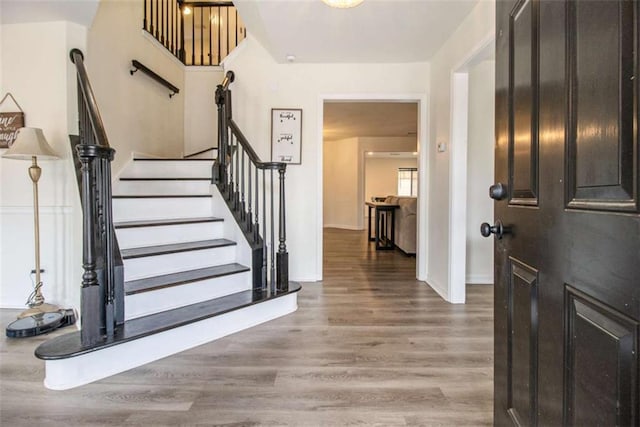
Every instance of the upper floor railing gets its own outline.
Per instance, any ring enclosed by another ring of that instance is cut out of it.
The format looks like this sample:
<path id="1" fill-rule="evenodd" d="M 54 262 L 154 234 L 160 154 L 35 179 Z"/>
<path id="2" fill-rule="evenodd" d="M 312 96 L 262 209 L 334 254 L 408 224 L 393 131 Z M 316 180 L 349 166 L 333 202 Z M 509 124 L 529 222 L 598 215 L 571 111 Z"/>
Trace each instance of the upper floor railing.
<path id="1" fill-rule="evenodd" d="M 285 181 L 286 163 L 261 161 L 232 117 L 230 84 L 234 81 L 234 73 L 228 70 L 222 83 L 216 89 L 216 103 L 218 107 L 218 156 L 214 164 L 213 179 L 222 194 L 253 250 L 252 268 L 254 289 L 276 293 L 288 290 L 288 254 L 286 244 L 286 220 Z"/>
<path id="2" fill-rule="evenodd" d="M 143 29 L 154 37 L 177 58 L 186 65 L 219 65 L 224 58 L 246 37 L 246 30 L 232 2 L 224 1 L 205 1 L 191 2 L 180 0 L 142 0 L 144 4 L 144 12 Z"/>

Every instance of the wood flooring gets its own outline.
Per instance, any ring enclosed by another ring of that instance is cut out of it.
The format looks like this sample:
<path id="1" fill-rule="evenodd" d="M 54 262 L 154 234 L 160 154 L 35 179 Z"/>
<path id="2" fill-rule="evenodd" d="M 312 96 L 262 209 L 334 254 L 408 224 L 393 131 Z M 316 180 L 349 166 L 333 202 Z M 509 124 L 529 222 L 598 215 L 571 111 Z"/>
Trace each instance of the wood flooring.
<path id="1" fill-rule="evenodd" d="M 320 283 L 303 283 L 298 312 L 242 332 L 83 387 L 63 392 L 46 390 L 43 385 L 44 363 L 33 356 L 33 351 L 47 336 L 24 339 L 0 338 L 0 426 L 33 426 L 51 422 L 66 426 L 179 426 L 262 426 L 351 426 L 479 426 L 492 424 L 493 372 L 493 326 L 492 287 L 485 285 L 468 286 L 466 305 L 449 305 L 425 284 L 415 280 L 415 259 L 396 251 L 375 251 L 363 232 L 327 229 L 325 233 L 324 281 Z M 4 328 L 19 311 L 0 309 L 0 320 Z"/>

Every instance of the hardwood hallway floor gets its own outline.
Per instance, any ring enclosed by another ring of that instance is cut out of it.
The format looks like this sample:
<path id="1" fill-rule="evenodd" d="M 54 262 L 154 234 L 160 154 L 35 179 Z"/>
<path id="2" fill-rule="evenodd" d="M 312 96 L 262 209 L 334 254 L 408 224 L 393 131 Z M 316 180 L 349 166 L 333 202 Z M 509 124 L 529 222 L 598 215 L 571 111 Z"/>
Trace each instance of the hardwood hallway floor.
<path id="1" fill-rule="evenodd" d="M 415 280 L 415 260 L 398 252 L 375 252 L 363 232 L 326 229 L 324 242 L 325 252 L 324 281 L 320 283 L 304 283 L 300 295 L 298 312 L 185 352 L 77 389 L 61 392 L 49 391 L 43 387 L 44 365 L 33 356 L 33 350 L 47 336 L 25 339 L 0 339 L 0 426 L 31 426 L 53 421 L 68 426 L 117 425 L 168 426 L 185 425 L 228 425 L 239 426 L 270 425 L 313 426 L 373 425 L 386 426 L 424 425 L 471 426 L 490 425 L 492 421 L 493 373 L 492 286 L 468 286 L 468 304 L 451 305 L 444 302 L 428 286 Z M 17 314 L 16 310 L 0 310 L 2 328 Z"/>

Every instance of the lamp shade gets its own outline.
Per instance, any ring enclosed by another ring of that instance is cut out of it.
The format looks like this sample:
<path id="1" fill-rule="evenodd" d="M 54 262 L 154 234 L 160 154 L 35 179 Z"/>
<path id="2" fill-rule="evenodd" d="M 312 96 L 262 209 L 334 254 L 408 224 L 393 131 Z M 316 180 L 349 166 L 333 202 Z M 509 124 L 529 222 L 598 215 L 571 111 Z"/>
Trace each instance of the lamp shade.
<path id="1" fill-rule="evenodd" d="M 332 7 L 337 8 L 351 8 L 356 6 L 363 2 L 363 0 L 323 0 L 324 3 Z"/>
<path id="2" fill-rule="evenodd" d="M 6 158 L 26 160 L 31 160 L 33 156 L 43 159 L 57 159 L 59 157 L 48 143 L 41 128 L 36 128 L 24 127 L 17 130 L 17 137 L 12 146 L 4 153 L 2 157 Z"/>

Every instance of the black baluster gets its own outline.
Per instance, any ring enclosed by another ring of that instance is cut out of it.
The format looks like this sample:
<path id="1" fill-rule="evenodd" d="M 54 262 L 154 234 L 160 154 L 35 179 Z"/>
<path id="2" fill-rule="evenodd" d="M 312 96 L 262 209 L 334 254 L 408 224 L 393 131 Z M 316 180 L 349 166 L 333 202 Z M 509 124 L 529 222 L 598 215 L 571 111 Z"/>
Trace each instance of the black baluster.
<path id="1" fill-rule="evenodd" d="M 267 289 L 267 259 L 268 255 L 267 246 L 267 234 L 266 236 L 267 228 L 267 223 L 266 214 L 267 210 L 266 199 L 266 176 L 264 168 L 262 171 L 262 192 L 263 198 L 262 202 L 263 210 L 263 220 L 264 238 L 262 239 L 263 243 L 262 272 L 262 288 L 265 292 Z"/>
<path id="2" fill-rule="evenodd" d="M 105 320 L 107 336 L 113 336 L 115 323 L 115 307 L 114 303 L 115 299 L 115 265 L 114 252 L 115 248 L 114 241 L 114 234 L 112 208 L 111 173 L 110 163 L 113 159 L 114 153 L 114 149 L 106 148 L 104 151 L 104 157 L 102 160 L 103 168 L 102 179 L 103 192 L 104 198 L 103 203 L 105 227 L 106 225 L 105 235 L 106 277 L 107 292 L 106 311 L 106 318 Z"/>
<path id="3" fill-rule="evenodd" d="M 180 60 L 184 63 L 186 64 L 186 60 L 185 39 L 185 30 L 184 23 L 185 25 L 184 11 L 184 7 L 181 3 L 180 12 L 180 32 L 181 36 L 180 49 Z"/>
<path id="4" fill-rule="evenodd" d="M 257 166 L 256 165 L 255 178 L 255 218 L 253 238 L 254 243 L 259 243 L 259 234 L 260 230 L 259 221 L 259 175 Z"/>
<path id="5" fill-rule="evenodd" d="M 229 7 L 226 7 L 226 33 L 227 31 L 226 38 L 226 56 L 230 55 L 229 54 L 230 48 L 230 35 L 229 30 L 230 32 L 229 26 L 230 28 L 229 22 L 230 24 L 229 13 Z"/>
<path id="6" fill-rule="evenodd" d="M 143 25 L 143 29 L 147 31 L 148 31 L 147 24 L 147 0 L 143 0 L 144 4 L 144 10 Z"/>
<path id="7" fill-rule="evenodd" d="M 191 17 L 192 35 L 192 53 L 191 64 L 188 65 L 195 65 L 195 18 L 196 8 L 192 7 Z"/>
<path id="8" fill-rule="evenodd" d="M 156 39 L 159 39 L 159 33 L 158 29 L 159 25 L 159 8 L 158 1 L 160 0 L 154 0 L 156 3 L 155 7 L 156 11 L 155 18 L 155 35 Z"/>
<path id="9" fill-rule="evenodd" d="M 246 221 L 245 202 L 245 161 L 246 161 L 245 157 L 246 153 L 244 149 L 242 150 L 241 169 L 241 192 L 240 199 L 241 217 L 242 221 Z"/>
<path id="10" fill-rule="evenodd" d="M 212 29 L 213 25 L 212 8 L 210 7 L 208 8 L 209 12 L 209 64 L 211 67 L 212 63 L 213 54 L 212 49 Z"/>
<path id="11" fill-rule="evenodd" d="M 253 227 L 252 220 L 253 222 L 252 209 L 252 162 L 249 158 L 248 167 L 248 172 L 247 179 L 248 187 L 247 192 L 248 198 L 247 196 L 248 207 L 246 219 L 246 224 L 249 232 L 253 232 Z"/>
<path id="12" fill-rule="evenodd" d="M 233 47 L 237 47 L 238 43 L 238 14 L 237 9 L 234 8 L 235 14 L 235 46 Z"/>
<path id="13" fill-rule="evenodd" d="M 288 291 L 288 255 L 286 247 L 286 235 L 285 194 L 285 174 L 286 166 L 283 166 L 278 169 L 280 185 L 279 186 L 280 193 L 279 202 L 279 245 L 277 259 L 277 283 L 278 291 Z"/>
<path id="14" fill-rule="evenodd" d="M 270 269 L 270 281 L 271 283 L 270 290 L 272 294 L 275 293 L 276 286 L 275 275 L 275 233 L 274 218 L 275 214 L 274 209 L 274 178 L 273 169 L 271 169 L 270 172 L 271 195 L 270 200 L 271 215 L 270 220 L 270 262 L 271 260 Z"/>
<path id="15" fill-rule="evenodd" d="M 204 65 L 204 17 L 204 8 L 200 7 L 199 6 L 200 14 L 201 27 L 200 32 L 200 65 Z"/>
<path id="16" fill-rule="evenodd" d="M 219 65 L 221 61 L 221 23 L 222 21 L 221 8 L 222 7 L 218 6 L 218 23 L 217 27 L 218 35 L 218 44 L 217 59 L 217 63 L 215 64 Z"/>
<path id="17" fill-rule="evenodd" d="M 238 210 L 238 206 L 240 190 L 239 188 L 240 180 L 239 155 L 239 147 L 240 149 L 239 143 L 237 137 L 236 138 L 236 150 L 235 154 L 236 170 L 236 178 L 234 194 L 234 207 L 236 211 Z"/>
<path id="18" fill-rule="evenodd" d="M 154 35 L 154 0 L 149 0 L 150 4 L 150 34 Z"/>

